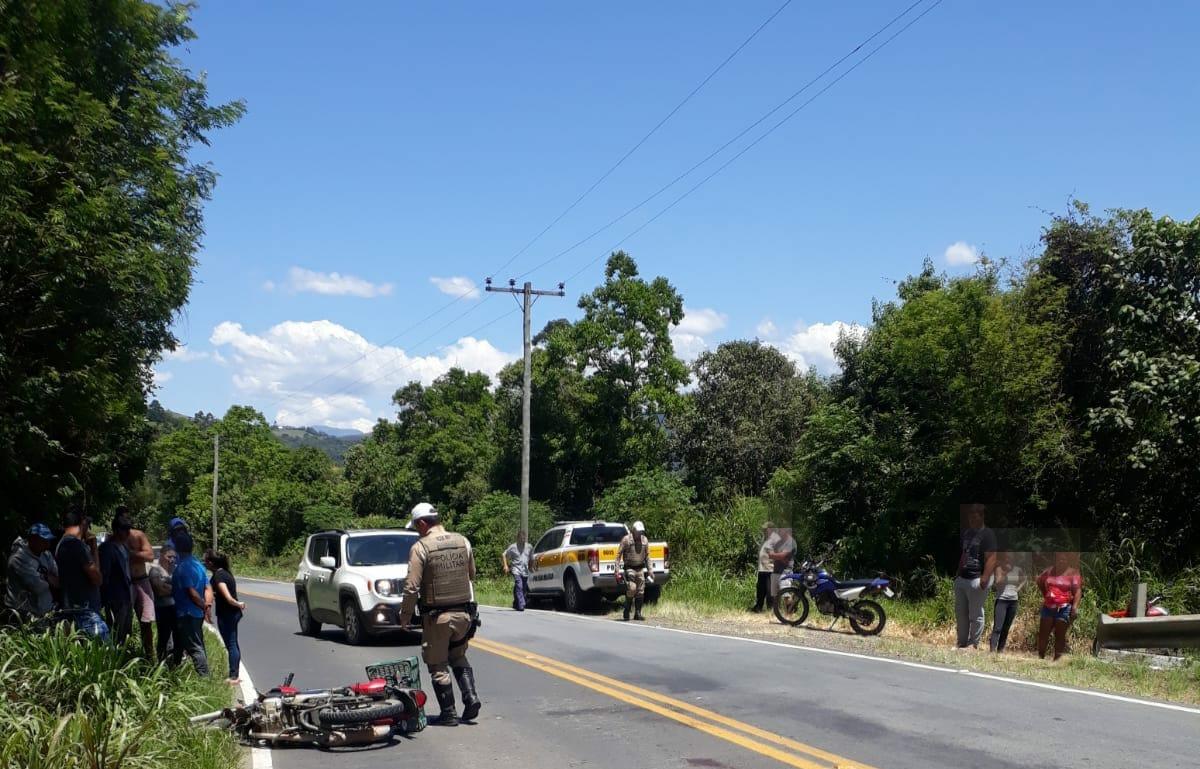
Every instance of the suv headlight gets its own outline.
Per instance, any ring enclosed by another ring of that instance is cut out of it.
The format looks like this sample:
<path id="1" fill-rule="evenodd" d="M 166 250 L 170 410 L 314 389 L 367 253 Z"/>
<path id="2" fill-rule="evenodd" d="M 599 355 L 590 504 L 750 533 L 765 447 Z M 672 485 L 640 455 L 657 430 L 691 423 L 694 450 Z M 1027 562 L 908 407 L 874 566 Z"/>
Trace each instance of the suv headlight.
<path id="1" fill-rule="evenodd" d="M 386 597 L 394 595 L 395 588 L 394 581 L 389 579 L 383 579 L 374 581 L 374 590 L 378 595 Z"/>

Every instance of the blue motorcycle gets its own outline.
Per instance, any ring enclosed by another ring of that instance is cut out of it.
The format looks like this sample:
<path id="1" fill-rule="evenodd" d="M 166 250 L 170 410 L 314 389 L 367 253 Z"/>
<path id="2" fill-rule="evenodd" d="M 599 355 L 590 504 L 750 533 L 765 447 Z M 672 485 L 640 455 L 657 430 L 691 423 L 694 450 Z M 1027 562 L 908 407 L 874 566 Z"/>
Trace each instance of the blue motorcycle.
<path id="1" fill-rule="evenodd" d="M 834 617 L 831 626 L 842 617 L 846 617 L 854 631 L 861 635 L 878 635 L 886 624 L 886 614 L 882 606 L 871 597 L 882 595 L 892 599 L 895 595 L 890 580 L 884 577 L 843 581 L 836 580 L 823 566 L 824 559 L 804 561 L 797 572 L 782 575 L 780 583 L 791 582 L 789 586 L 781 588 L 774 603 L 774 614 L 779 621 L 787 625 L 798 626 L 805 622 L 809 613 L 809 594 L 821 614 Z"/>

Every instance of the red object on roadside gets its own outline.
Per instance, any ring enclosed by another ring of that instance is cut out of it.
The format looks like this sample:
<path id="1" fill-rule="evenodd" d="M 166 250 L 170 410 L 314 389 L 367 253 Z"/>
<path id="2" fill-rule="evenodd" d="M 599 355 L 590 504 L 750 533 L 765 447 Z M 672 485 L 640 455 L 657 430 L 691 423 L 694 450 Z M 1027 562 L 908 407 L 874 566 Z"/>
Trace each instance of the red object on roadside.
<path id="1" fill-rule="evenodd" d="M 366 682 L 361 682 L 353 684 L 350 688 L 355 694 L 364 695 L 373 695 L 382 693 L 385 691 L 387 684 L 386 680 L 381 678 L 377 678 Z"/>

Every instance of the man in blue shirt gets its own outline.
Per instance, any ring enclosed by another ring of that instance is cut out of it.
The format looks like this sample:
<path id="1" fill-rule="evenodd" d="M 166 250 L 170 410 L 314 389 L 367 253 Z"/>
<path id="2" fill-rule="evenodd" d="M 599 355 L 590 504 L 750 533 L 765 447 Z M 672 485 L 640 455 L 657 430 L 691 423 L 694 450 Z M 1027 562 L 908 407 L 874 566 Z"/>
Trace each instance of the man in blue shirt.
<path id="1" fill-rule="evenodd" d="M 179 517 L 174 517 L 169 521 L 167 529 L 168 535 L 165 542 L 166 547 L 176 550 L 178 552 L 175 539 L 179 534 L 189 532 L 186 521 Z"/>
<path id="2" fill-rule="evenodd" d="M 203 636 L 203 624 L 208 610 L 205 593 L 208 582 L 208 577 L 203 565 L 193 556 L 194 544 L 192 536 L 185 531 L 174 535 L 174 543 L 179 559 L 172 577 L 173 594 L 177 617 L 176 643 L 190 656 L 198 674 L 206 677 L 209 672 Z"/>

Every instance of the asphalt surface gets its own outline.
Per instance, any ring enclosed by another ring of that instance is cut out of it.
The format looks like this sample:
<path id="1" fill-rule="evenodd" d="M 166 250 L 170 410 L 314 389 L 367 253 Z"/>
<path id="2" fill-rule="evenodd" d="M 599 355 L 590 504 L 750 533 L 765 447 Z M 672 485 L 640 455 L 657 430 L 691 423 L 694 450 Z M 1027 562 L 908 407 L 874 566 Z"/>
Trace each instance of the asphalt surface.
<path id="1" fill-rule="evenodd" d="M 863 658 L 682 633 L 630 623 L 536 611 L 522 613 L 484 607 L 481 632 L 470 653 L 484 707 L 477 724 L 428 730 L 385 746 L 330 753 L 309 749 L 273 750 L 275 767 L 468 767 L 514 765 L 527 769 L 600 766 L 610 769 L 674 767 L 868 767 L 876 769 L 1086 767 L 1090 769 L 1195 766 L 1200 745 L 1200 715 L 1081 694 Z M 345 644 L 340 629 L 326 629 L 318 639 L 299 635 L 289 586 L 242 579 L 248 607 L 240 632 L 244 664 L 261 690 L 294 671 L 299 688 L 340 685 L 363 679 L 365 664 L 419 654 L 418 638 L 397 635 L 357 647 Z M 426 672 L 422 674 L 431 709 L 436 709 Z M 285 600 L 255 597 L 254 593 L 275 595 Z"/>

